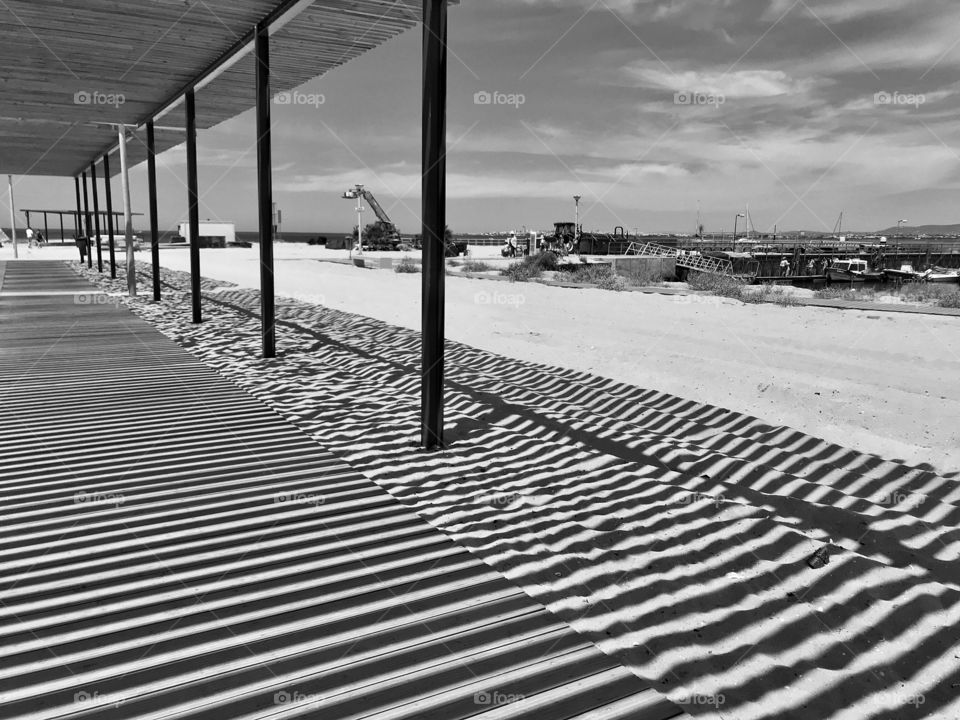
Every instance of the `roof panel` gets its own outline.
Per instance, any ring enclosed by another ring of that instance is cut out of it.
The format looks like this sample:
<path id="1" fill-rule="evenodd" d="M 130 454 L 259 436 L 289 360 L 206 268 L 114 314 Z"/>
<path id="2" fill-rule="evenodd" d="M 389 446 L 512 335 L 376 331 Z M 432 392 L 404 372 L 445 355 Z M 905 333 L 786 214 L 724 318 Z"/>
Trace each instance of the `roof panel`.
<path id="1" fill-rule="evenodd" d="M 84 0 L 83 4 L 64 0 L 7 0 L 0 4 L 0 64 L 8 70 L 0 91 L 0 168 L 4 173 L 72 176 L 116 144 L 116 133 L 108 123 L 138 124 L 148 118 L 246 36 L 256 22 L 293 3 L 276 0 L 160 0 L 147 3 L 116 0 Z M 297 5 L 297 14 L 273 33 L 271 89 L 276 93 L 292 89 L 376 47 L 419 23 L 422 0 L 318 0 Z M 198 128 L 210 128 L 254 106 L 253 59 L 249 54 L 197 91 Z M 144 133 L 140 132 L 129 146 L 131 165 L 146 159 Z M 182 134 L 157 132 L 158 153 L 184 141 Z M 163 126 L 184 127 L 183 111 L 174 109 L 157 121 Z M 114 162 L 110 170 L 119 171 L 119 163 Z"/>

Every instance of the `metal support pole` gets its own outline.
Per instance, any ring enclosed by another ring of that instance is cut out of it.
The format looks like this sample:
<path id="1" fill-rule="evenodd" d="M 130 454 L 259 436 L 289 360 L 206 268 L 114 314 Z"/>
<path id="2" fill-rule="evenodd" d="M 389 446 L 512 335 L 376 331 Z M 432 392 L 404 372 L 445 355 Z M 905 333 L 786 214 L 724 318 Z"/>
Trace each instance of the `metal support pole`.
<path id="1" fill-rule="evenodd" d="M 131 297 L 137 296 L 136 276 L 134 252 L 133 228 L 128 170 L 128 164 L 126 142 L 126 129 L 123 125 L 118 130 L 118 139 L 121 168 L 121 184 L 124 219 L 126 258 L 126 268 L 128 292 Z"/>
<path id="2" fill-rule="evenodd" d="M 109 154 L 103 155 L 103 166 L 105 181 L 105 191 L 107 231 L 108 239 L 110 270 L 112 279 L 116 279 L 115 240 L 114 225 L 115 219 L 113 211 L 111 180 L 111 176 L 109 166 Z"/>
<path id="3" fill-rule="evenodd" d="M 10 212 L 11 238 L 13 246 L 14 259 L 18 259 L 18 249 L 16 232 L 15 211 L 15 206 L 13 188 L 12 175 L 8 175 L 9 202 Z"/>
<path id="4" fill-rule="evenodd" d="M 48 215 L 45 210 L 43 214 L 44 220 L 44 239 L 47 244 L 50 240 L 49 234 L 48 221 Z"/>
<path id="5" fill-rule="evenodd" d="M 198 192 L 195 103 L 195 95 L 194 90 L 190 89 L 185 94 L 187 167 L 188 187 L 188 205 L 190 264 L 191 276 L 192 320 L 197 324 L 202 321 L 200 287 L 199 219 L 199 196 Z"/>
<path id="6" fill-rule="evenodd" d="M 96 168 L 96 164 L 94 161 L 90 166 L 92 191 L 94 214 L 94 241 L 96 245 L 98 272 L 103 273 L 103 264 L 102 251 L 100 243 L 100 220 L 97 181 Z"/>
<path id="7" fill-rule="evenodd" d="M 153 296 L 153 300 L 158 303 L 161 299 L 159 247 L 156 169 L 156 162 L 154 124 L 152 120 L 147 122 L 148 168 L 148 196 L 150 217 L 151 249 Z"/>
<path id="8" fill-rule="evenodd" d="M 60 230 L 60 236 L 61 246 L 63 243 L 65 238 L 65 234 L 63 218 L 63 212 L 58 213 L 59 218 Z M 49 242 L 49 235 L 48 240 Z"/>
<path id="9" fill-rule="evenodd" d="M 80 181 L 79 176 L 75 176 L 76 207 L 75 222 L 75 238 L 80 238 L 82 234 L 80 225 L 81 209 Z"/>
<path id="10" fill-rule="evenodd" d="M 261 24 L 256 27 L 255 38 L 256 76 L 256 116 L 259 220 L 261 320 L 262 332 L 262 351 L 264 359 L 276 357 L 274 268 L 273 249 L 273 221 L 272 176 L 269 37 L 268 26 Z"/>
<path id="11" fill-rule="evenodd" d="M 87 172 L 82 172 L 83 188 L 83 199 L 84 221 L 82 224 L 86 241 L 87 267 L 92 269 L 92 252 L 90 244 L 90 238 L 92 231 L 89 209 L 89 204 L 87 180 Z"/>
<path id="12" fill-rule="evenodd" d="M 445 231 L 445 183 L 446 179 L 445 152 L 447 70 L 447 0 L 423 0 L 423 17 L 422 178 L 422 263 L 423 267 L 422 320 L 421 442 L 427 450 L 443 446 L 444 321 Z"/>

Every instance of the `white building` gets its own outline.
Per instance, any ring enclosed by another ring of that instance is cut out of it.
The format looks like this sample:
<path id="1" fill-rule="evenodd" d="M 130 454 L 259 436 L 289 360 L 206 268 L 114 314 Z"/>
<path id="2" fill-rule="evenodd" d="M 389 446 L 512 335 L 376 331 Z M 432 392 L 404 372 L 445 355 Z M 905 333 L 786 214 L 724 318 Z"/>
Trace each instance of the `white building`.
<path id="1" fill-rule="evenodd" d="M 199 243 L 201 247 L 224 247 L 236 241 L 235 223 L 199 222 Z M 190 223 L 180 223 L 178 231 L 180 235 L 189 241 Z"/>

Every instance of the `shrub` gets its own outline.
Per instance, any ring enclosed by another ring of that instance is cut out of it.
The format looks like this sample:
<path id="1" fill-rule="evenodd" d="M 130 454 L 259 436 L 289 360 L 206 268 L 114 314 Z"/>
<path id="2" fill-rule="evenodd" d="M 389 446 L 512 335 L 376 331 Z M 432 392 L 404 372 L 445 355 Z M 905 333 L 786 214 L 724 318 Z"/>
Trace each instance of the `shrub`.
<path id="1" fill-rule="evenodd" d="M 524 261 L 535 265 L 541 270 L 553 271 L 558 269 L 559 265 L 559 258 L 553 251 L 543 251 L 541 252 L 524 258 Z"/>
<path id="2" fill-rule="evenodd" d="M 394 265 L 394 271 L 397 273 L 418 273 L 420 270 L 419 266 L 409 256 L 404 256 L 398 263 Z"/>
<path id="3" fill-rule="evenodd" d="M 541 276 L 541 269 L 533 263 L 526 262 L 526 260 L 512 263 L 505 269 L 501 271 L 501 275 L 509 277 L 511 281 L 518 282 L 526 281 Z"/>
<path id="4" fill-rule="evenodd" d="M 938 303 L 940 307 L 947 308 L 960 308 L 960 291 L 953 291 L 940 298 Z"/>
<path id="5" fill-rule="evenodd" d="M 493 267 L 482 261 L 471 259 L 467 259 L 462 265 L 464 272 L 482 272 L 492 270 Z"/>
<path id="6" fill-rule="evenodd" d="M 746 285 L 745 281 L 726 275 L 693 272 L 688 275 L 688 284 L 692 289 L 710 292 L 725 297 L 741 300 L 745 300 L 744 296 L 751 294 L 743 292 Z"/>
<path id="7" fill-rule="evenodd" d="M 626 290 L 627 284 L 624 278 L 614 273 L 610 273 L 601 277 L 596 280 L 597 287 L 604 290 L 621 291 Z"/>
<path id="8" fill-rule="evenodd" d="M 665 284 L 663 275 L 660 268 L 655 268 L 649 265 L 645 265 L 625 271 L 622 270 L 618 273 L 623 276 L 629 285 L 643 287 L 662 286 Z"/>

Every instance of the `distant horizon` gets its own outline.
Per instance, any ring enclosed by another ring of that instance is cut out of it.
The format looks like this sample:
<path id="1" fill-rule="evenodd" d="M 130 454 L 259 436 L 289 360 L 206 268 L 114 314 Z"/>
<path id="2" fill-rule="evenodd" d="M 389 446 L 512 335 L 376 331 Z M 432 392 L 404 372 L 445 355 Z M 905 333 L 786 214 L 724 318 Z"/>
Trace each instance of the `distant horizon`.
<path id="1" fill-rule="evenodd" d="M 916 234 L 919 230 L 928 235 L 931 230 L 942 229 L 947 234 L 960 234 L 960 224 L 927 223 L 919 225 L 905 225 L 900 231 L 903 235 Z M 351 234 L 352 227 L 347 230 L 281 230 L 279 234 L 282 241 L 283 235 L 333 237 Z M 517 229 L 479 230 L 459 230 L 451 228 L 457 235 L 470 236 L 499 235 L 522 231 L 522 227 Z M 874 235 L 891 234 L 899 232 L 894 226 L 880 229 L 860 229 L 854 230 L 844 229 L 839 235 Z M 650 235 L 695 236 L 691 230 L 648 230 L 640 229 L 639 236 Z M 796 235 L 801 233 L 816 236 L 833 234 L 829 231 L 805 229 L 778 229 L 776 235 Z M 711 230 L 705 227 L 703 236 L 732 235 L 729 229 Z M 749 235 L 772 235 L 773 231 L 762 231 L 754 230 L 749 233 L 737 232 L 738 239 L 745 238 Z M 258 228 L 246 228 L 236 227 L 236 233 L 248 235 L 260 233 Z M 613 229 L 584 227 L 582 232 L 595 233 L 612 233 Z M 17 225 L 17 240 L 25 240 L 25 225 Z M 149 227 L 142 227 L 134 225 L 135 234 L 144 235 L 149 233 Z M 160 235 L 177 234 L 178 228 L 159 229 Z M 59 238 L 59 223 L 50 226 L 52 237 Z M 65 224 L 64 229 L 68 237 L 73 235 L 72 226 Z M 548 228 L 528 228 L 527 232 L 546 232 Z M 10 238 L 10 227 L 0 225 L 0 229 Z M 625 228 L 628 235 L 634 236 L 636 227 Z M 43 231 L 43 225 L 32 224 L 33 229 Z M 402 232 L 401 235 L 416 235 L 418 232 Z"/>

